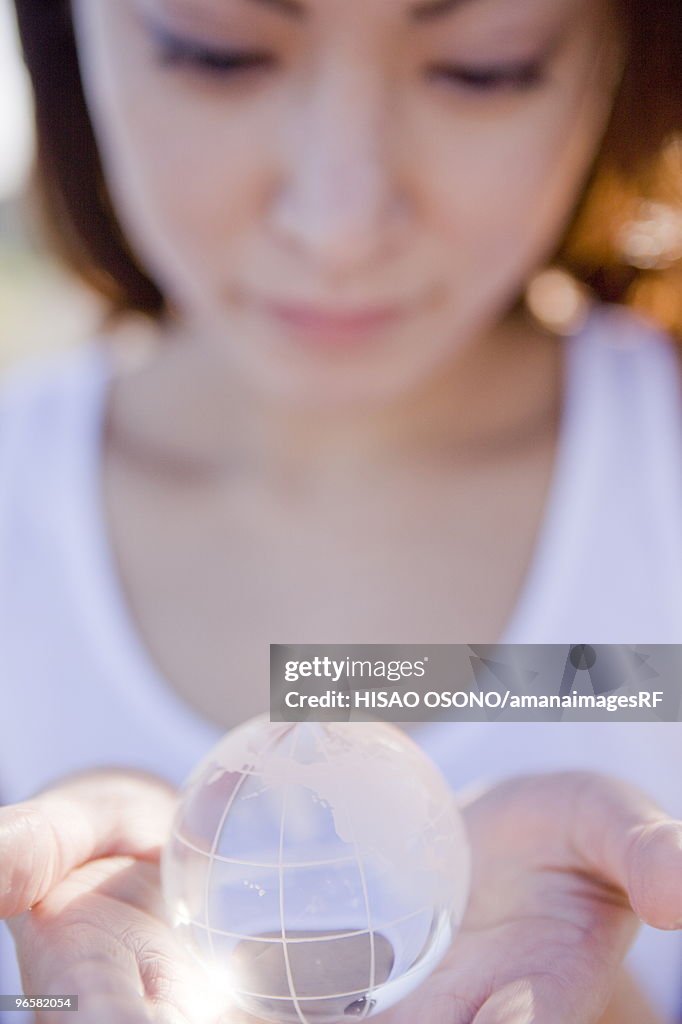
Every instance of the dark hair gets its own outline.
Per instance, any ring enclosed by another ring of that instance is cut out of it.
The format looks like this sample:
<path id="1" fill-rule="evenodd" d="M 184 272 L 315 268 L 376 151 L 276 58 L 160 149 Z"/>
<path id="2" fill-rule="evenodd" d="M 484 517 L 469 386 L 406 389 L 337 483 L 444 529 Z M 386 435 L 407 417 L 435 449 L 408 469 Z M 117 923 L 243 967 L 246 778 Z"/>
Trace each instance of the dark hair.
<path id="1" fill-rule="evenodd" d="M 109 195 L 83 93 L 69 0 L 14 0 L 26 63 L 33 83 L 38 142 L 35 181 L 42 221 L 53 248 L 75 272 L 106 299 L 112 311 L 136 311 L 157 317 L 166 309 L 164 297 L 130 248 L 120 226 Z M 682 2 L 678 0 L 616 0 L 618 13 L 623 17 L 628 49 L 627 64 L 603 144 L 597 156 L 575 216 L 562 242 L 556 258 L 608 301 L 628 301 L 644 278 L 659 284 L 665 275 L 656 268 L 629 266 L 613 243 L 613 225 L 607 231 L 604 210 L 624 210 L 616 195 L 642 197 L 660 190 L 681 192 L 680 145 L 665 150 L 666 143 L 679 138 L 682 127 Z M 675 166 L 661 172 L 663 158 Z M 682 328 L 682 309 L 678 324 L 667 325 Z"/>

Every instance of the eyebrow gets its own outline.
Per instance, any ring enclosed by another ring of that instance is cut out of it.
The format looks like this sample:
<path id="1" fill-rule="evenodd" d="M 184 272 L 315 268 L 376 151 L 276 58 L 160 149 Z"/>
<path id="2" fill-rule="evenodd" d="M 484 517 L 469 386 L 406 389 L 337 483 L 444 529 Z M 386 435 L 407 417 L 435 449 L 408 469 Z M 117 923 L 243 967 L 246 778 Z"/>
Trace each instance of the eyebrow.
<path id="1" fill-rule="evenodd" d="M 475 2 L 475 0 L 426 0 L 426 2 L 413 6 L 408 13 L 413 21 L 432 21 L 450 14 L 453 10 L 465 4 Z M 249 0 L 251 3 L 270 8 L 300 20 L 306 17 L 307 11 L 303 4 L 296 0 Z"/>
<path id="2" fill-rule="evenodd" d="M 300 19 L 305 17 L 307 13 L 304 6 L 296 0 L 249 0 L 250 3 L 277 10 L 283 13 Z"/>
<path id="3" fill-rule="evenodd" d="M 474 0 L 427 0 L 427 2 L 413 7 L 410 12 L 412 20 L 417 21 L 429 21 L 446 16 L 459 7 L 476 1 Z"/>

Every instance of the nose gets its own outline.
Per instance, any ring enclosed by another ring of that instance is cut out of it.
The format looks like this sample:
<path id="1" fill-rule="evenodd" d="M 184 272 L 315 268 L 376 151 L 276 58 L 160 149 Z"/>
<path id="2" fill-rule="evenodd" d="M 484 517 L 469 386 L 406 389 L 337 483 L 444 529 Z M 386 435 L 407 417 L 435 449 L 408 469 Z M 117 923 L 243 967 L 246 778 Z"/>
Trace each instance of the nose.
<path id="1" fill-rule="evenodd" d="M 272 220 L 275 231 L 307 261 L 332 278 L 342 278 L 390 256 L 405 242 L 410 222 L 410 203 L 406 190 L 401 185 L 396 153 L 392 152 L 390 126 L 390 97 L 382 98 L 379 89 L 362 88 L 358 82 L 338 71 L 310 91 L 306 102 L 299 104 L 293 123 L 288 125 L 282 142 L 287 154 L 282 163 L 273 203 Z"/>

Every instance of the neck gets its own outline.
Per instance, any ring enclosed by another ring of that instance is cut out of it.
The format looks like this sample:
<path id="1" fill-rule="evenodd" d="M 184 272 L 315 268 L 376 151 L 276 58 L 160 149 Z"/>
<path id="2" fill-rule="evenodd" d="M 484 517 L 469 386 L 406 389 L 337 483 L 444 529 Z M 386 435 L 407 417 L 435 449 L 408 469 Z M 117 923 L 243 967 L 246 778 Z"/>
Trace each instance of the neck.
<path id="1" fill-rule="evenodd" d="M 111 413 L 114 431 L 128 452 L 136 451 L 151 459 L 177 457 L 212 474 L 239 464 L 265 476 L 322 479 L 330 472 L 338 479 L 346 475 L 361 475 L 388 465 L 444 455 L 450 457 L 493 447 L 535 424 L 555 406 L 559 388 L 559 342 L 522 319 L 516 317 L 461 348 L 446 366 L 408 393 L 380 403 L 308 406 L 270 400 L 245 388 L 225 366 L 217 367 L 203 346 L 181 328 L 158 333 L 152 358 L 118 387 Z"/>

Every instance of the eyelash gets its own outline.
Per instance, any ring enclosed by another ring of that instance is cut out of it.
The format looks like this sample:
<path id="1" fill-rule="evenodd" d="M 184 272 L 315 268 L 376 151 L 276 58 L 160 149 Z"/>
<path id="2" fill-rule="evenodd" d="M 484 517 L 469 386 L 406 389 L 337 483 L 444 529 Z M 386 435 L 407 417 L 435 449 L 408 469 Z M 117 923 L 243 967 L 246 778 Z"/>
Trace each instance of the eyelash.
<path id="1" fill-rule="evenodd" d="M 270 67 L 275 63 L 275 59 L 268 54 L 259 52 L 215 50 L 197 43 L 165 37 L 157 41 L 160 62 L 164 66 L 171 67 L 186 66 L 217 75 L 229 75 L 252 69 Z"/>
<path id="2" fill-rule="evenodd" d="M 430 69 L 430 75 L 473 92 L 490 93 L 507 90 L 518 91 L 528 91 L 542 85 L 546 79 L 546 73 L 542 61 L 534 60 L 522 63 L 507 65 L 494 65 L 486 67 L 473 67 L 440 65 Z"/>
<path id="3" fill-rule="evenodd" d="M 166 33 L 155 32 L 161 65 L 168 67 L 186 66 L 215 76 L 230 76 L 252 70 L 269 70 L 277 63 L 276 58 L 266 52 L 218 50 L 193 41 L 177 38 Z M 437 65 L 429 69 L 429 77 L 438 79 L 476 93 L 492 93 L 509 89 L 516 91 L 525 91 L 540 86 L 546 78 L 541 60 L 534 60 L 517 64 L 474 67 L 462 65 Z"/>

